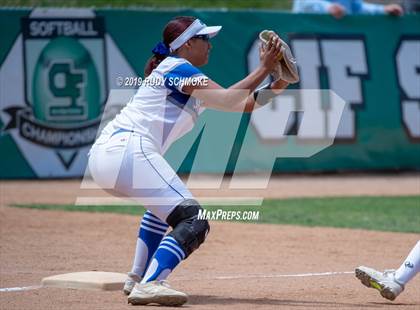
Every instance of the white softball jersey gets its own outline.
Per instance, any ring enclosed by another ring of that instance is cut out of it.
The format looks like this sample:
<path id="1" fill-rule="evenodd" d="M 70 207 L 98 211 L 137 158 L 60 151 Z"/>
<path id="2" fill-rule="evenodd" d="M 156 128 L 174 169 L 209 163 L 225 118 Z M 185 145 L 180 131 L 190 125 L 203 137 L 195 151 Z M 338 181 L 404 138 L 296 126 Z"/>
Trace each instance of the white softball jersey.
<path id="1" fill-rule="evenodd" d="M 128 197 L 142 204 L 163 221 L 179 203 L 186 199 L 191 199 L 192 195 L 174 171 L 162 156 L 170 146 L 174 142 L 192 129 L 200 113 L 204 110 L 200 105 L 200 101 L 182 91 L 182 82 L 189 78 L 198 78 L 205 77 L 201 71 L 183 58 L 169 56 L 163 60 L 142 84 L 135 95 L 122 110 L 103 130 L 91 149 L 89 159 L 89 170 L 95 182 L 100 186 L 115 195 Z"/>

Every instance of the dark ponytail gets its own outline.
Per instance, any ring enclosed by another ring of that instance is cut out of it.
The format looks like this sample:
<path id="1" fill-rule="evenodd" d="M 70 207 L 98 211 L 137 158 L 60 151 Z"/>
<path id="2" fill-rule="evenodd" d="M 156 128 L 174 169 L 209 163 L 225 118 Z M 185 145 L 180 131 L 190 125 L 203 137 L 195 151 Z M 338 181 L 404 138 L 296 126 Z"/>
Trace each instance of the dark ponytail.
<path id="1" fill-rule="evenodd" d="M 191 25 L 195 21 L 196 17 L 186 16 L 180 16 L 175 18 L 168 22 L 163 31 L 163 42 L 158 43 L 152 51 L 153 55 L 147 62 L 144 69 L 144 76 L 147 77 L 160 63 L 163 60 L 169 55 L 169 45 Z"/>

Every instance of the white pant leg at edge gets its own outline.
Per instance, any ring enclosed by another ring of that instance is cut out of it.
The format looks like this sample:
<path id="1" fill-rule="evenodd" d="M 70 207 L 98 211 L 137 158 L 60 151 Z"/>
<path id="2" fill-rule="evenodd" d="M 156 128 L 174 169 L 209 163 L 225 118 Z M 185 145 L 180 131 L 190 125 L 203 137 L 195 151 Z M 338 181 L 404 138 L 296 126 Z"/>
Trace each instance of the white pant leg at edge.
<path id="1" fill-rule="evenodd" d="M 396 271 L 395 275 L 395 279 L 400 283 L 404 285 L 410 281 L 416 274 L 420 272 L 420 241 L 418 241 L 414 247 L 410 252 L 403 264 Z"/>

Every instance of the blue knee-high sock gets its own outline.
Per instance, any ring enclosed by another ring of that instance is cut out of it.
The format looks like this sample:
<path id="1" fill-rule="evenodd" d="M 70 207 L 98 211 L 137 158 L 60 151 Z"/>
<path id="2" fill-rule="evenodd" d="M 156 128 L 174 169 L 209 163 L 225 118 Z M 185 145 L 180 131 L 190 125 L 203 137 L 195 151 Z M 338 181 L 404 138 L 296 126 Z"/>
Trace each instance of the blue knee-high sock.
<path id="1" fill-rule="evenodd" d="M 168 228 L 167 224 L 159 219 L 148 210 L 145 214 L 141 222 L 139 230 L 136 248 L 135 256 L 132 268 L 132 272 L 136 274 L 141 277 L 143 277 L 146 271 L 151 259 L 155 253 L 160 243 Z"/>
<path id="2" fill-rule="evenodd" d="M 173 237 L 168 235 L 161 242 L 148 268 L 142 281 L 142 283 L 149 282 L 155 280 L 165 280 L 172 271 L 185 257 L 185 253 L 181 248 L 178 243 Z"/>

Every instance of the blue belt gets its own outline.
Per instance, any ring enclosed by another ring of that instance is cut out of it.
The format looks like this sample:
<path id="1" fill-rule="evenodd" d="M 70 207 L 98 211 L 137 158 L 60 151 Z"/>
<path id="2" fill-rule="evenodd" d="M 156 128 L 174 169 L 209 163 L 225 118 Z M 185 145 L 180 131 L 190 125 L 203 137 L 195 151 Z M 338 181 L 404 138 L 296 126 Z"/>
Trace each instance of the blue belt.
<path id="1" fill-rule="evenodd" d="M 117 130 L 113 133 L 112 133 L 111 137 L 119 133 L 128 132 L 133 132 L 135 131 L 131 130 L 121 128 Z"/>

